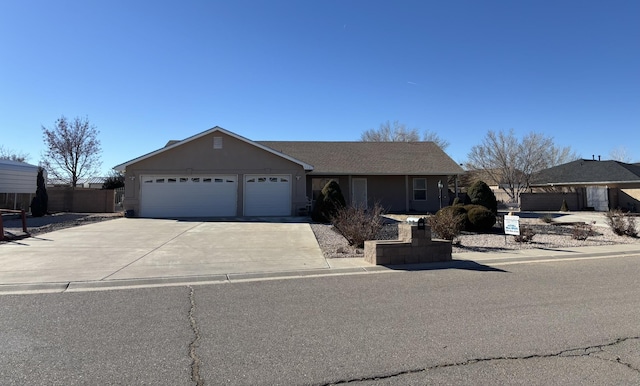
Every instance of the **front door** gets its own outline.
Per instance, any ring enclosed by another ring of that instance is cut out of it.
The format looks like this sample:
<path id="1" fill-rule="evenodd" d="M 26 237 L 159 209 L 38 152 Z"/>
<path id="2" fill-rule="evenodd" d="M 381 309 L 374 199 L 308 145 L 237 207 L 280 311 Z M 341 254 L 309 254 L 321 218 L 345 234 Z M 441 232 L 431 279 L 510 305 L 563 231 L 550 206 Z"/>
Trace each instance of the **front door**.
<path id="1" fill-rule="evenodd" d="M 360 208 L 368 208 L 367 197 L 367 178 L 353 178 L 352 181 L 352 201 L 351 199 L 352 206 Z"/>

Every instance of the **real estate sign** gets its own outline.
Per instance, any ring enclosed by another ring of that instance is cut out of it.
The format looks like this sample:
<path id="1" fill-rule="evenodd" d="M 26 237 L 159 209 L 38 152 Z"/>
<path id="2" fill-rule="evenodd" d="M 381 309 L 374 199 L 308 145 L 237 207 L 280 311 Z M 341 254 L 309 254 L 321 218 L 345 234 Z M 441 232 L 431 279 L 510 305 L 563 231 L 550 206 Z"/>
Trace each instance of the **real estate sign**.
<path id="1" fill-rule="evenodd" d="M 504 229 L 505 235 L 520 235 L 519 222 L 519 216 L 504 215 Z"/>

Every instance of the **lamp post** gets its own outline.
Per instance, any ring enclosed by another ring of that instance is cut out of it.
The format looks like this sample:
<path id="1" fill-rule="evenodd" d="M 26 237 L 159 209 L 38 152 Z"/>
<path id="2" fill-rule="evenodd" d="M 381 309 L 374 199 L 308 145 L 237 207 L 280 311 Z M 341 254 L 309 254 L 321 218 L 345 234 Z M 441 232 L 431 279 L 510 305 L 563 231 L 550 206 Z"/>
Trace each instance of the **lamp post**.
<path id="1" fill-rule="evenodd" d="M 439 197 L 439 204 L 441 210 L 442 208 L 442 191 L 443 185 L 441 180 L 438 181 Z"/>

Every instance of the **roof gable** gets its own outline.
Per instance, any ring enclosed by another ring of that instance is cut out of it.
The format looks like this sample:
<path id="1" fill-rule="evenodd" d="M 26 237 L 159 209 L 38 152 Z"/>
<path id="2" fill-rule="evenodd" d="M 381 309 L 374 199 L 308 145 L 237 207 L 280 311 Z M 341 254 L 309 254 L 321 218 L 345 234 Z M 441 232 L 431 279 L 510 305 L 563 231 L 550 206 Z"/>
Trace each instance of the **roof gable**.
<path id="1" fill-rule="evenodd" d="M 535 175 L 532 181 L 532 185 L 549 185 L 554 184 L 558 185 L 565 184 L 611 183 L 640 182 L 640 166 L 611 160 L 607 161 L 581 159 L 575 161 L 553 167 L 542 171 Z"/>
<path id="2" fill-rule="evenodd" d="M 285 154 L 281 153 L 261 144 L 250 140 L 220 127 L 215 127 L 192 136 L 180 141 L 171 140 L 164 147 L 141 156 L 116 166 L 112 168 L 119 171 L 124 171 L 128 166 L 160 154 L 177 147 L 196 140 L 216 132 L 220 132 L 246 143 L 283 158 L 300 165 L 306 170 L 313 170 L 313 166 L 300 160 Z"/>
<path id="3" fill-rule="evenodd" d="M 280 152 L 312 164 L 314 168 L 312 174 L 357 175 L 448 175 L 461 174 L 465 171 L 438 146 L 432 142 L 326 142 L 304 141 L 257 141 L 262 144 Z"/>

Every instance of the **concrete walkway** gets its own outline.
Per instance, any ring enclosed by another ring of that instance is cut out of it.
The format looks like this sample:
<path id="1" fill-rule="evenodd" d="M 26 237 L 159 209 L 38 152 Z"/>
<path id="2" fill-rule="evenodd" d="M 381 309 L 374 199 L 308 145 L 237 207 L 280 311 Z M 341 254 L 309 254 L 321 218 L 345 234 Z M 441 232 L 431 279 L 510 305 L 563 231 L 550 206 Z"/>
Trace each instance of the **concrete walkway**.
<path id="1" fill-rule="evenodd" d="M 0 245 L 0 294 L 17 293 L 78 291 L 124 288 L 272 279 L 277 278 L 345 274 L 360 274 L 414 270 L 454 268 L 484 270 L 512 264 L 595 258 L 607 258 L 613 256 L 640 256 L 640 243 L 631 244 L 553 249 L 526 249 L 494 253 L 472 252 L 454 254 L 452 262 L 390 267 L 370 265 L 360 258 L 325 259 L 308 223 L 290 218 L 286 222 L 248 221 L 218 221 L 139 219 L 121 218 L 52 232 Z M 591 214 L 586 217 L 566 217 L 564 221 L 594 221 Z"/>

